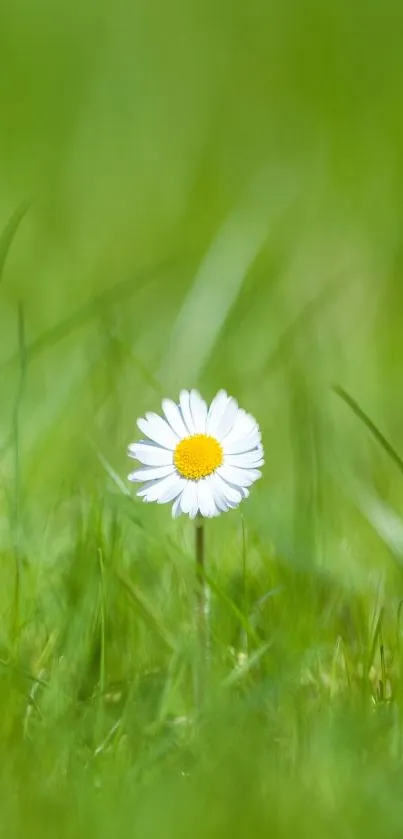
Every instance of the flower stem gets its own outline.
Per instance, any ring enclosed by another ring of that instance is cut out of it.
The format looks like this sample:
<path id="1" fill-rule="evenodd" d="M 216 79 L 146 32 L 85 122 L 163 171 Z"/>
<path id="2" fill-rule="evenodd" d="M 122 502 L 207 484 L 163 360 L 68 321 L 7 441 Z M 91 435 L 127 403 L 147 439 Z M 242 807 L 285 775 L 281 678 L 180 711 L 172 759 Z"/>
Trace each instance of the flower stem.
<path id="1" fill-rule="evenodd" d="M 196 689 L 198 704 L 202 703 L 204 693 L 205 671 L 207 648 L 207 605 L 205 581 L 205 544 L 204 519 L 201 515 L 196 518 L 195 539 L 196 569 L 197 585 L 197 615 L 196 615 L 199 644 L 199 670 L 197 678 L 197 687 Z"/>
<path id="2" fill-rule="evenodd" d="M 242 540 L 242 567 L 243 589 L 243 605 L 245 621 L 245 626 L 248 626 L 248 603 L 247 580 L 246 555 L 247 546 L 246 543 L 246 532 L 244 518 L 241 514 Z M 248 643 L 249 641 L 247 628 L 245 629 L 244 640 L 244 652 L 248 654 Z"/>
<path id="3" fill-rule="evenodd" d="M 205 578 L 205 546 L 204 521 L 203 517 L 198 516 L 196 520 L 195 542 L 196 552 L 196 569 L 198 589 L 197 590 L 197 597 L 198 619 L 199 627 L 205 642 L 206 616 L 206 601 Z"/>

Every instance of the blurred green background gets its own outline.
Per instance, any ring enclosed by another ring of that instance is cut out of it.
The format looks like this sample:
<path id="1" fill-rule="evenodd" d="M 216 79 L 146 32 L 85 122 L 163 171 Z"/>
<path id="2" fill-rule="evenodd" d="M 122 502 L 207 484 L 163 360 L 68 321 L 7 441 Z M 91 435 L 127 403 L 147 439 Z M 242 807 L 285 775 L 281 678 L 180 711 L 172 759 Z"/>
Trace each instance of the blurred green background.
<path id="1" fill-rule="evenodd" d="M 182 837 L 317 836 L 401 836 L 403 760 L 402 628 L 403 499 L 402 375 L 403 7 L 394 0 L 321 3 L 317 0 L 190 2 L 1 0 L 0 13 L 0 421 L 0 836 Z M 169 507 L 148 507 L 130 496 L 126 447 L 136 436 L 135 417 L 195 385 L 209 401 L 222 386 L 259 419 L 266 452 L 264 476 L 241 509 L 208 524 L 207 543 L 210 606 L 210 647 L 202 700 L 195 689 L 200 667 L 194 612 L 193 533 L 190 521 L 171 522 Z M 355 402 L 349 405 L 334 388 L 342 388 Z"/>

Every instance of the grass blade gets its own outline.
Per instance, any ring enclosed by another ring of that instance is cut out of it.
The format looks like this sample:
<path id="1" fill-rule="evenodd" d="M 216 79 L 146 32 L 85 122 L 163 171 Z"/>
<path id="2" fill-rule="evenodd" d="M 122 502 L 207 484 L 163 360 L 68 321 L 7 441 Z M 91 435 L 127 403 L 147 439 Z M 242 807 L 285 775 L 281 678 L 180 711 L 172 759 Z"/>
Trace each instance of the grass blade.
<path id="1" fill-rule="evenodd" d="M 9 220 L 0 237 L 0 284 L 3 278 L 5 265 L 9 251 L 17 231 L 21 222 L 25 216 L 30 206 L 29 202 L 24 202 L 16 209 Z"/>
<path id="2" fill-rule="evenodd" d="M 123 302 L 148 285 L 170 271 L 176 264 L 176 260 L 171 259 L 158 266 L 154 266 L 116 284 L 100 293 L 63 320 L 43 332 L 27 346 L 26 351 L 29 360 L 35 358 L 47 349 L 55 345 L 77 330 L 81 328 L 114 305 Z M 18 360 L 18 354 L 14 354 L 5 361 L 0 367 L 0 373 L 5 371 Z M 150 375 L 148 369 L 143 367 L 142 370 Z M 154 380 L 154 386 L 158 387 Z"/>
<path id="3" fill-rule="evenodd" d="M 173 651 L 175 647 L 174 642 L 170 635 L 162 626 L 153 608 L 143 592 L 128 579 L 117 572 L 117 578 L 128 594 L 131 601 L 141 616 L 148 625 L 159 637 L 168 648 Z"/>
<path id="4" fill-rule="evenodd" d="M 15 583 L 13 629 L 14 640 L 17 641 L 19 630 L 20 612 L 21 565 L 22 561 L 21 538 L 21 475 L 20 452 L 20 422 L 21 408 L 25 387 L 27 366 L 26 359 L 25 324 L 23 307 L 19 303 L 18 312 L 18 348 L 20 367 L 19 383 L 15 401 L 13 416 L 13 428 L 12 433 L 14 444 L 14 477 L 15 487 L 14 491 L 13 530 L 15 566 Z"/>
<path id="5" fill-rule="evenodd" d="M 382 433 L 368 416 L 361 408 L 358 404 L 344 389 L 338 386 L 334 386 L 333 389 L 336 394 L 347 404 L 367 428 L 399 470 L 403 475 L 403 460 L 390 443 Z"/>

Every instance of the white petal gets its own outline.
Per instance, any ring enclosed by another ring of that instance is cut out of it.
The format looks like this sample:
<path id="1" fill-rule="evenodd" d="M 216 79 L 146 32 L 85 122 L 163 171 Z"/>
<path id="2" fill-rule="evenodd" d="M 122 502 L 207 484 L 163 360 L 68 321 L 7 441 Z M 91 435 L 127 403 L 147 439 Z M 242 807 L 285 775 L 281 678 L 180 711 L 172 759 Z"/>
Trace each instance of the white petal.
<path id="1" fill-rule="evenodd" d="M 197 489 L 198 505 L 202 516 L 207 517 L 211 517 L 215 515 L 216 509 L 212 492 L 207 479 L 200 479 L 196 485 Z"/>
<path id="2" fill-rule="evenodd" d="M 151 481 L 163 478 L 173 473 L 174 471 L 174 465 L 168 465 L 166 466 L 153 467 L 139 470 L 133 472 L 128 476 L 128 480 L 132 482 L 136 482 Z"/>
<path id="3" fill-rule="evenodd" d="M 257 447 L 260 443 L 261 437 L 260 432 L 257 430 L 252 432 L 247 436 L 236 441 L 230 442 L 226 439 L 224 443 L 224 448 L 225 454 L 234 454 L 248 452 Z"/>
<path id="4" fill-rule="evenodd" d="M 150 502 L 166 503 L 179 495 L 183 487 L 184 481 L 175 473 L 159 481 L 155 481 L 152 485 L 142 489 L 136 494 L 140 497 L 143 497 L 145 501 Z"/>
<path id="5" fill-rule="evenodd" d="M 204 480 L 208 485 L 209 492 L 210 492 L 215 509 L 213 515 L 215 516 L 220 515 L 221 512 L 225 512 L 228 510 L 228 506 L 224 496 L 222 492 L 220 483 L 221 479 L 214 472 Z"/>
<path id="6" fill-rule="evenodd" d="M 194 426 L 196 433 L 206 433 L 207 410 L 207 406 L 205 402 L 197 391 L 194 388 L 190 393 L 190 408 Z"/>
<path id="7" fill-rule="evenodd" d="M 174 519 L 178 517 L 180 515 L 181 511 L 181 495 L 179 495 L 177 499 L 174 502 L 172 509 L 172 516 Z"/>
<path id="8" fill-rule="evenodd" d="M 240 490 L 233 487 L 228 484 L 216 471 L 215 477 L 219 487 L 227 503 L 237 506 L 242 499 L 242 494 Z"/>
<path id="9" fill-rule="evenodd" d="M 243 496 L 243 492 L 240 487 L 239 490 L 232 487 L 219 476 L 217 472 L 208 477 L 213 487 L 215 501 L 218 508 L 224 512 L 230 509 L 234 509 L 239 506 Z"/>
<path id="10" fill-rule="evenodd" d="M 253 432 L 260 430 L 257 423 L 253 416 L 242 409 L 239 409 L 233 427 L 228 433 L 225 442 L 232 443 L 246 437 Z"/>
<path id="11" fill-rule="evenodd" d="M 244 468 L 257 468 L 264 464 L 263 450 L 261 446 L 248 452 L 240 454 L 228 455 L 225 454 L 224 459 L 224 465 L 229 465 Z"/>
<path id="12" fill-rule="evenodd" d="M 218 440 L 222 441 L 233 427 L 235 421 L 239 410 L 237 401 L 230 396 L 222 416 L 215 431 Z"/>
<path id="13" fill-rule="evenodd" d="M 211 517 L 215 517 L 219 515 L 220 515 L 220 510 L 216 505 L 214 496 L 213 495 L 211 500 L 212 506 Z"/>
<path id="14" fill-rule="evenodd" d="M 213 517 L 218 516 L 221 512 L 219 507 L 216 502 L 214 489 L 210 481 L 211 476 L 208 476 L 205 480 L 208 485 L 208 489 L 210 494 L 211 503 L 211 507 L 210 516 Z"/>
<path id="15" fill-rule="evenodd" d="M 208 413 L 206 428 L 206 433 L 213 436 L 215 435 L 220 422 L 222 418 L 229 399 L 229 398 L 225 390 L 220 390 L 214 398 L 211 403 Z"/>
<path id="16" fill-rule="evenodd" d="M 188 436 L 188 431 L 185 425 L 179 406 L 173 401 L 169 399 L 164 399 L 162 403 L 162 407 L 169 424 L 174 431 L 179 437 L 181 439 Z"/>
<path id="17" fill-rule="evenodd" d="M 183 419 L 188 431 L 188 434 L 191 435 L 195 434 L 195 429 L 190 408 L 190 395 L 188 391 L 182 390 L 180 393 L 180 406 Z"/>
<path id="18" fill-rule="evenodd" d="M 150 412 L 146 414 L 146 419 L 142 418 L 138 419 L 137 424 L 139 428 L 148 438 L 167 449 L 174 449 L 179 441 L 179 437 L 171 428 L 166 421 L 154 413 Z"/>
<path id="19" fill-rule="evenodd" d="M 226 481 L 236 487 L 247 487 L 252 485 L 257 479 L 261 477 L 261 472 L 256 469 L 244 469 L 235 467 L 233 466 L 225 465 L 218 468 L 217 473 Z"/>
<path id="20" fill-rule="evenodd" d="M 208 479 L 211 489 L 213 493 L 216 506 L 219 512 L 226 512 L 229 508 L 222 490 L 222 484 L 221 479 L 217 475 L 213 473 Z"/>
<path id="21" fill-rule="evenodd" d="M 129 445 L 129 456 L 130 456 L 138 460 L 145 465 L 154 466 L 163 466 L 172 465 L 173 461 L 173 452 L 157 445 L 148 444 L 143 442 L 140 442 Z"/>
<path id="22" fill-rule="evenodd" d="M 189 515 L 191 519 L 194 518 L 198 511 L 198 502 L 197 487 L 195 481 L 187 481 L 186 485 L 181 496 L 181 508 L 184 513 Z"/>
<path id="23" fill-rule="evenodd" d="M 216 506 L 218 511 L 218 515 L 221 512 L 227 512 L 229 508 L 229 507 L 224 497 L 220 494 L 215 493 L 215 497 L 214 495 Z"/>
<path id="24" fill-rule="evenodd" d="M 178 497 L 177 496 L 182 494 L 186 481 L 177 475 L 173 476 L 176 478 L 175 483 L 173 479 L 169 486 L 168 484 L 169 478 L 165 479 L 166 484 L 162 492 L 162 488 L 158 499 L 157 499 L 160 504 L 169 502 Z"/>

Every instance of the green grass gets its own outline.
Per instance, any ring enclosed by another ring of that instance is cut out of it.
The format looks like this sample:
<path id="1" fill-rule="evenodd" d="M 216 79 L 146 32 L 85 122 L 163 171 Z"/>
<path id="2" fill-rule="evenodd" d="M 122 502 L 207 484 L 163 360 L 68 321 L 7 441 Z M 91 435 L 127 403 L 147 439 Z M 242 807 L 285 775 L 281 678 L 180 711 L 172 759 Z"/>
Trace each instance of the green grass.
<path id="1" fill-rule="evenodd" d="M 0 629 L 0 836 L 185 838 L 401 837 L 403 810 L 403 536 L 402 263 L 403 123 L 401 114 L 403 10 L 398 2 L 222 2 L 40 2 L 4 0 L 0 10 Z M 135 418 L 193 385 L 209 400 L 223 386 L 260 420 L 266 453 L 265 474 L 241 509 L 208 523 L 206 534 L 210 640 L 208 663 L 201 692 L 193 527 L 185 518 L 172 522 L 169 507 L 145 506 L 130 492 L 126 446 L 136 438 Z"/>

